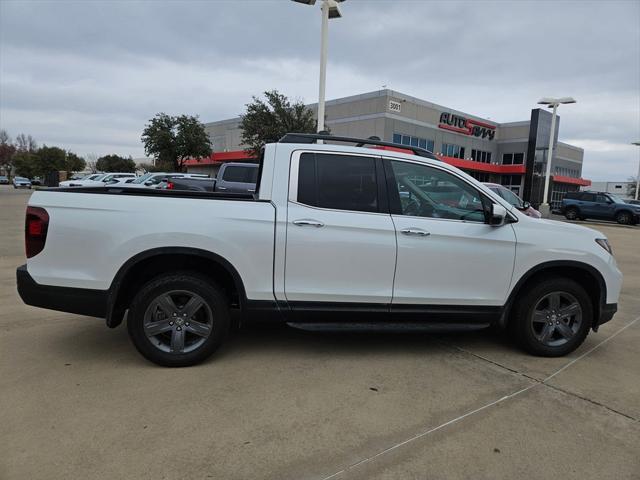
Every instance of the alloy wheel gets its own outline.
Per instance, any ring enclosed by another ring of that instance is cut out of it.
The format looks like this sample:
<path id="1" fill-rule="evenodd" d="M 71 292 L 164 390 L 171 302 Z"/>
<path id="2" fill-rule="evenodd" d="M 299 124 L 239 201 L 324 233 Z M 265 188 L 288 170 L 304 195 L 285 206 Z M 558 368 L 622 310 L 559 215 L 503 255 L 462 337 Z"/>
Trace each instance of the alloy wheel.
<path id="1" fill-rule="evenodd" d="M 184 290 L 174 290 L 160 295 L 151 301 L 145 312 L 143 324 L 145 334 L 152 345 L 161 351 L 176 354 L 188 353 L 195 350 L 202 345 L 211 334 L 213 329 L 213 313 L 210 307 L 199 294 Z"/>
<path id="2" fill-rule="evenodd" d="M 542 297 L 535 305 L 531 318 L 531 325 L 534 335 L 539 342 L 547 346 L 554 347 L 562 346 L 571 340 L 578 332 L 582 323 L 583 317 L 582 307 L 576 298 L 572 295 L 566 292 L 552 292 Z"/>

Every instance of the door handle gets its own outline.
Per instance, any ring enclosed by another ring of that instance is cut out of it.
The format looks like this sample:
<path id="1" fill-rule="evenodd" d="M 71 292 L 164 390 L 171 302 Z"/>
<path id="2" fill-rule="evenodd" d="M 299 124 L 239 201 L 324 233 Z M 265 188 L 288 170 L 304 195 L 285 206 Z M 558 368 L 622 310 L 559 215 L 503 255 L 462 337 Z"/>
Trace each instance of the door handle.
<path id="1" fill-rule="evenodd" d="M 219 190 L 227 190 L 227 187 L 223 187 L 221 186 L 216 188 Z"/>
<path id="2" fill-rule="evenodd" d="M 303 219 L 294 221 L 292 223 L 298 226 L 312 226 L 318 228 L 322 227 L 325 225 L 323 223 L 318 221 L 307 219 Z"/>
<path id="3" fill-rule="evenodd" d="M 401 233 L 405 235 L 421 236 L 425 237 L 430 235 L 430 233 L 420 229 L 414 228 L 408 228 L 401 230 Z"/>

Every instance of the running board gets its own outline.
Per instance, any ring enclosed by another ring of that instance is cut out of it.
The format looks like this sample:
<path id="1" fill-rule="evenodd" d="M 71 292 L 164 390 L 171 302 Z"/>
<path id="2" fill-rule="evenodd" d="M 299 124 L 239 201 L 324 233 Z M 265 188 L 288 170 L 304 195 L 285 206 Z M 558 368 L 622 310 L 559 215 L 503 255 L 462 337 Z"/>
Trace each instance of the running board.
<path id="1" fill-rule="evenodd" d="M 432 323 L 418 322 L 414 323 L 398 322 L 359 322 L 355 323 L 321 322 L 287 322 L 287 325 L 293 328 L 307 331 L 328 332 L 356 332 L 360 331 L 379 332 L 423 332 L 434 333 L 475 331 L 484 329 L 489 327 L 491 323 Z"/>

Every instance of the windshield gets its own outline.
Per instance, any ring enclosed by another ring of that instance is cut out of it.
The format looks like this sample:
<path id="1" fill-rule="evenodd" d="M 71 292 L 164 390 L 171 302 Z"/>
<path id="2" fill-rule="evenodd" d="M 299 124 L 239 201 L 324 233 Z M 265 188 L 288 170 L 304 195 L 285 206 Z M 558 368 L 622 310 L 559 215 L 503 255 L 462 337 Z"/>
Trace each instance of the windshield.
<path id="1" fill-rule="evenodd" d="M 610 194 L 608 195 L 614 203 L 620 204 L 624 204 L 625 202 L 620 198 L 613 194 Z"/>
<path id="2" fill-rule="evenodd" d="M 136 184 L 141 184 L 145 182 L 147 180 L 155 174 L 153 173 L 147 173 L 139 177 L 131 182 L 129 183 Z"/>
<path id="3" fill-rule="evenodd" d="M 95 177 L 88 180 L 96 181 L 99 181 L 106 177 L 106 174 L 100 174 Z"/>
<path id="4" fill-rule="evenodd" d="M 504 188 L 497 188 L 492 190 L 497 193 L 509 203 L 517 208 L 522 208 L 523 204 L 522 200 L 514 193 L 510 189 Z"/>
<path id="5" fill-rule="evenodd" d="M 30 181 L 27 178 L 23 177 L 15 177 L 15 180 L 18 181 Z"/>

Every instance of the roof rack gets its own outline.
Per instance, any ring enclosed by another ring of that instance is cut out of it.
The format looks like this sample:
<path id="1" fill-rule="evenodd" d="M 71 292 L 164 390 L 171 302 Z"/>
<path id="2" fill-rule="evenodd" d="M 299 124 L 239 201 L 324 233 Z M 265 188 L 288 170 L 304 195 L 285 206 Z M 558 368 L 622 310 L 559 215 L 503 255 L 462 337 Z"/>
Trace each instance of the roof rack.
<path id="1" fill-rule="evenodd" d="M 417 156 L 436 160 L 440 160 L 431 152 L 422 148 L 382 141 L 379 137 L 373 136 L 366 139 L 330 135 L 329 133 L 315 133 L 317 134 L 301 133 L 288 133 L 281 137 L 278 143 L 298 143 L 307 144 L 316 143 L 317 140 L 325 140 L 334 142 L 355 143 L 357 147 L 361 147 L 365 145 L 384 146 L 413 151 L 412 152 Z"/>

